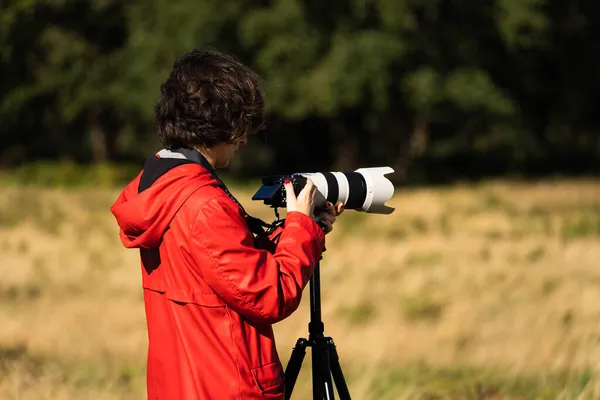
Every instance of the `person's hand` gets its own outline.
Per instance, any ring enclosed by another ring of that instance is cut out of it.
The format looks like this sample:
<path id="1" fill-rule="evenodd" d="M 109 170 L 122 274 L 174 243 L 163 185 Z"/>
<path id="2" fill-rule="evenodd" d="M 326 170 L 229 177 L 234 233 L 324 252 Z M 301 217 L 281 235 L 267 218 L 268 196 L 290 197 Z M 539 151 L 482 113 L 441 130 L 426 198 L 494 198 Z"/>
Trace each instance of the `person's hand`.
<path id="1" fill-rule="evenodd" d="M 344 210 L 344 204 L 340 201 L 338 201 L 335 206 L 334 208 L 335 210 L 335 215 L 337 216 L 341 215 Z"/>
<path id="2" fill-rule="evenodd" d="M 286 191 L 286 206 L 288 212 L 295 211 L 300 212 L 310 217 L 313 216 L 317 189 L 313 182 L 307 178 L 307 182 L 296 198 L 292 183 L 288 179 L 283 183 Z"/>
<path id="3" fill-rule="evenodd" d="M 324 233 L 326 234 L 330 233 L 333 229 L 333 224 L 338 216 L 343 212 L 344 206 L 342 202 L 337 202 L 335 206 L 330 202 L 328 200 L 325 205 L 326 205 L 326 211 L 320 213 L 319 218 L 320 223 L 323 228 Z"/>

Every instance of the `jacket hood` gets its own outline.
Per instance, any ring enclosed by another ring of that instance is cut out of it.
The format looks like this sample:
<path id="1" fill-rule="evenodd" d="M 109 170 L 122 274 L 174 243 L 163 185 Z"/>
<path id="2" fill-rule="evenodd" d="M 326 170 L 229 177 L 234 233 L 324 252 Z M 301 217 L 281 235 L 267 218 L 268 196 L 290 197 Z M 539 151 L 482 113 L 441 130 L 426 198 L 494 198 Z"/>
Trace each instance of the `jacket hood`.
<path id="1" fill-rule="evenodd" d="M 174 164 L 172 160 L 156 158 L 147 162 L 142 172 L 130 183 L 126 186 L 110 209 L 115 217 L 120 228 L 120 238 L 125 248 L 154 248 L 158 247 L 173 218 L 184 203 L 195 191 L 204 186 L 218 184 L 217 180 L 201 165 L 180 160 Z"/>

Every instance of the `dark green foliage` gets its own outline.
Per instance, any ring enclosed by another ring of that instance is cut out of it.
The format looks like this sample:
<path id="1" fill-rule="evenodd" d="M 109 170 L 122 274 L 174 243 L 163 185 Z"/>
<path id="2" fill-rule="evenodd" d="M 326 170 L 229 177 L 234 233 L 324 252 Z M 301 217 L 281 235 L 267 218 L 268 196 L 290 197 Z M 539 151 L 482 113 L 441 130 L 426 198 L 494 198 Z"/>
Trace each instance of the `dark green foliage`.
<path id="1" fill-rule="evenodd" d="M 596 40 L 600 32 L 600 3 L 590 0 L 539 0 L 449 1 L 377 0 L 341 2 L 282 0 L 257 2 L 202 0 L 120 2 L 113 0 L 13 0 L 3 6 L 0 21 L 0 147 L 2 151 L 0 165 L 8 166 L 41 159 L 80 162 L 142 162 L 149 152 L 157 149 L 152 114 L 160 87 L 177 56 L 193 48 L 209 46 L 235 54 L 265 77 L 270 124 L 266 149 L 251 143 L 253 156 L 245 156 L 230 166 L 233 176 L 240 177 L 274 171 L 352 169 L 365 165 L 391 165 L 397 169 L 396 181 L 430 181 L 498 175 L 529 175 L 564 173 L 597 173 L 600 169 L 600 122 L 596 106 L 600 85 L 600 49 Z M 582 229 L 573 226 L 564 233 L 567 237 Z"/>

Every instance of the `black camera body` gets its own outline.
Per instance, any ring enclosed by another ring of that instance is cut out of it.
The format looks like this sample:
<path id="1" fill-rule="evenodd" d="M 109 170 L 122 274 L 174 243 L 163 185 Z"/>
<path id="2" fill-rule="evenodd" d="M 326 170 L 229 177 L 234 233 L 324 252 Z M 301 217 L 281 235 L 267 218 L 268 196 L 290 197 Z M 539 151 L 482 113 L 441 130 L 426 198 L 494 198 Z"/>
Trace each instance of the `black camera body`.
<path id="1" fill-rule="evenodd" d="M 262 200 L 266 206 L 268 205 L 274 208 L 285 208 L 286 206 L 287 198 L 284 183 L 286 180 L 290 180 L 294 188 L 295 195 L 297 196 L 306 184 L 307 178 L 299 174 L 294 174 L 290 175 L 277 175 L 267 176 L 262 178 L 262 187 L 256 192 L 252 198 L 252 200 Z"/>

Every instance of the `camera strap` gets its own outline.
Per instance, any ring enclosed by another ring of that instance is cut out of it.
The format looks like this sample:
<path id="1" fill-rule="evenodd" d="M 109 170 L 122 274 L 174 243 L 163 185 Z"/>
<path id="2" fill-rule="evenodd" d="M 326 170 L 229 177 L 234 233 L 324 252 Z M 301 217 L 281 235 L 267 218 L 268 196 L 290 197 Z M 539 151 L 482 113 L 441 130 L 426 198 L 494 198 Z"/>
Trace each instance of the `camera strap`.
<path id="1" fill-rule="evenodd" d="M 284 222 L 283 220 L 277 222 L 273 224 L 269 224 L 258 218 L 249 215 L 241 204 L 229 190 L 225 184 L 217 175 L 214 169 L 202 154 L 194 149 L 184 148 L 178 148 L 173 150 L 164 149 L 158 152 L 156 156 L 162 159 L 177 159 L 199 164 L 204 168 L 218 181 L 221 188 L 240 208 L 243 212 L 245 216 L 247 224 L 251 232 L 255 235 L 262 235 L 270 233 Z"/>

